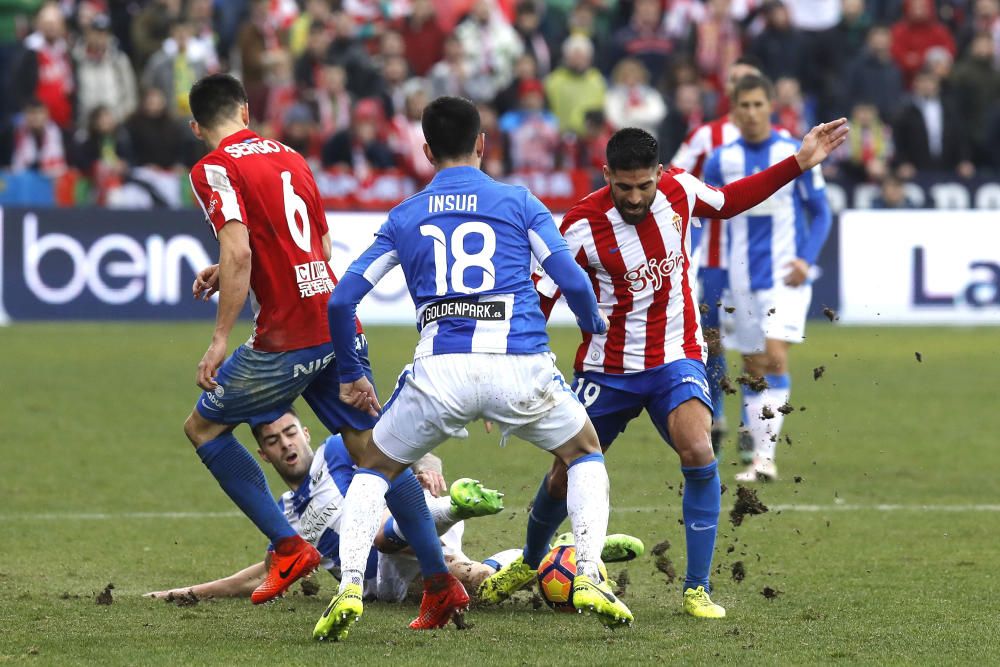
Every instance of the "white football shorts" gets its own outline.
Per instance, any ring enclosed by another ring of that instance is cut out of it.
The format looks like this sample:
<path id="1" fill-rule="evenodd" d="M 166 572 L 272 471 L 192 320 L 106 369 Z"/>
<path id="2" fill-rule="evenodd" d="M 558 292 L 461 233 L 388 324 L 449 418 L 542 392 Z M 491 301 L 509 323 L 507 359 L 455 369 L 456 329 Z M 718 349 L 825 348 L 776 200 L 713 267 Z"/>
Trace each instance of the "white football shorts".
<path id="1" fill-rule="evenodd" d="M 723 306 L 735 308 L 731 314 L 724 308 L 720 314 L 723 346 L 729 350 L 735 350 L 744 355 L 762 353 L 766 350 L 765 339 L 771 339 L 799 343 L 804 339 L 806 318 L 812 295 L 812 286 L 808 283 L 794 288 L 783 284 L 764 290 L 748 290 L 731 287 L 724 292 L 722 298 Z"/>
<path id="2" fill-rule="evenodd" d="M 550 353 L 523 355 L 507 355 L 484 353 L 455 353 L 422 357 L 402 371 L 396 388 L 373 431 L 373 440 L 382 452 L 398 462 L 411 464 L 448 438 L 464 438 L 468 436 L 467 423 L 479 419 L 489 419 L 498 425 L 503 437 L 501 445 L 512 435 L 526 440 L 547 451 L 556 449 L 581 431 L 587 420 L 586 410 L 565 382 Z"/>

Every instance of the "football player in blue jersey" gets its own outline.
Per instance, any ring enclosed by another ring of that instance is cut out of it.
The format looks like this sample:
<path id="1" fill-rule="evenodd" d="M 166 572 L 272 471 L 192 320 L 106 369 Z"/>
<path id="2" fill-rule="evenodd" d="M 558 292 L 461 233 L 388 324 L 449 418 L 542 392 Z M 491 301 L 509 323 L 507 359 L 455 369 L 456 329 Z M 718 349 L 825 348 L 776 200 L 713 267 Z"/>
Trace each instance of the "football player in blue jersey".
<path id="1" fill-rule="evenodd" d="M 498 423 L 505 439 L 513 434 L 551 452 L 568 466 L 568 508 L 576 543 L 578 572 L 574 582 L 573 605 L 594 613 L 610 628 L 632 623 L 632 614 L 600 578 L 599 567 L 609 514 L 609 482 L 595 429 L 555 365 L 531 276 L 533 256 L 563 291 L 583 330 L 602 334 L 608 326 L 598 307 L 589 279 L 573 259 L 548 210 L 527 189 L 495 182 L 479 169 L 486 144 L 476 107 L 466 99 L 442 96 L 423 111 L 424 150 L 437 175 L 425 189 L 393 208 L 371 247 L 349 267 L 329 302 L 329 321 L 341 380 L 341 401 L 377 415 L 380 407 L 375 391 L 355 360 L 352 329 L 357 304 L 390 269 L 400 264 L 417 311 L 420 338 L 412 366 L 405 371 L 378 422 L 346 496 L 340 546 L 343 579 L 340 590 L 314 628 L 316 639 L 342 639 L 363 611 L 362 588 L 365 559 L 385 505 L 384 496 L 394 476 L 449 437 L 466 437 L 465 425 L 480 418 Z M 428 592 L 417 623 L 440 628 L 468 605 L 468 595 L 456 579 Z"/>
<path id="2" fill-rule="evenodd" d="M 817 259 L 829 232 L 832 218 L 821 170 L 817 164 L 758 206 L 728 221 L 729 287 L 724 296 L 722 331 L 725 347 L 743 354 L 745 374 L 765 381 L 753 386 L 743 385 L 744 426 L 740 434 L 740 449 L 751 454 L 749 466 L 735 476 L 740 482 L 777 479 L 775 453 L 785 414 L 791 411 L 788 354 L 791 343 L 802 343 Z M 741 78 L 734 89 L 732 118 L 742 137 L 716 150 L 705 163 L 705 183 L 720 187 L 778 163 L 799 150 L 799 142 L 779 134 L 771 126 L 773 87 L 768 79 L 754 75 Z"/>

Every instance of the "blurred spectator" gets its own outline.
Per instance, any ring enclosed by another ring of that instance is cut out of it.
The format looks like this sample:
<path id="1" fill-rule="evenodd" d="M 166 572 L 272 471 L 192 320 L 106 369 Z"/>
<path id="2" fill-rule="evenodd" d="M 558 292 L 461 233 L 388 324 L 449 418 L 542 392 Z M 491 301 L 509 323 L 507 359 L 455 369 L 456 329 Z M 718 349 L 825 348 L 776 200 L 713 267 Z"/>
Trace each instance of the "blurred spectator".
<path id="1" fill-rule="evenodd" d="M 944 47 L 953 57 L 956 53 L 954 39 L 944 24 L 940 22 L 935 14 L 934 0 L 904 0 L 903 17 L 892 26 L 892 54 L 903 76 L 904 85 L 909 88 L 916 74 L 924 64 L 927 51 L 936 46 Z"/>
<path id="2" fill-rule="evenodd" d="M 816 33 L 832 29 L 839 24 L 842 14 L 842 7 L 841 0 L 785 0 L 789 10 L 792 24 L 800 31 Z"/>
<path id="3" fill-rule="evenodd" d="M 739 27 L 732 18 L 730 12 L 731 0 L 708 0 L 704 14 L 694 27 L 695 42 L 694 49 L 695 62 L 700 71 L 711 80 L 716 87 L 721 90 L 725 73 L 740 56 L 742 49 L 741 41 L 742 37 Z"/>
<path id="4" fill-rule="evenodd" d="M 917 207 L 915 203 L 907 197 L 904 182 L 895 176 L 889 174 L 881 181 L 880 192 L 879 196 L 874 199 L 872 203 L 872 208 L 877 209 L 908 209 Z"/>
<path id="5" fill-rule="evenodd" d="M 949 51 L 943 47 L 934 47 L 928 49 L 925 55 L 924 67 L 936 76 L 942 85 L 947 94 L 947 87 L 950 87 L 950 78 L 954 63 L 954 59 Z"/>
<path id="6" fill-rule="evenodd" d="M 84 31 L 84 39 L 74 48 L 74 57 L 79 88 L 77 103 L 77 115 L 81 128 L 87 126 L 94 110 L 101 108 L 113 115 L 115 121 L 120 123 L 134 111 L 137 105 L 137 95 L 135 75 L 127 56 L 118 49 L 115 39 L 110 33 L 110 20 L 104 15 L 97 15 Z"/>
<path id="7" fill-rule="evenodd" d="M 298 58 L 309 48 L 314 36 L 314 31 L 318 31 L 328 37 L 332 35 L 334 29 L 333 24 L 333 15 L 330 0 L 306 0 L 305 9 L 295 20 L 289 30 L 288 41 L 288 49 L 294 57 Z"/>
<path id="8" fill-rule="evenodd" d="M 352 114 L 352 123 L 350 127 L 332 136 L 322 147 L 322 167 L 345 167 L 353 172 L 363 182 L 371 177 L 373 170 L 389 169 L 395 166 L 395 158 L 391 149 L 387 142 L 385 122 L 381 104 L 376 98 L 359 99 Z"/>
<path id="9" fill-rule="evenodd" d="M 507 138 L 510 170 L 537 170 L 546 171 L 556 168 L 560 154 L 561 138 L 558 121 L 555 115 L 545 110 L 545 98 L 542 83 L 538 79 L 522 81 L 520 85 L 520 98 L 518 108 L 503 115 L 499 120 L 499 128 Z"/>
<path id="10" fill-rule="evenodd" d="M 833 52 L 829 57 L 840 63 L 849 62 L 857 57 L 865 47 L 867 35 L 872 26 L 871 20 L 865 12 L 865 0 L 843 0 L 841 19 L 832 32 L 833 37 L 827 43 L 833 47 Z"/>
<path id="11" fill-rule="evenodd" d="M 844 0 L 840 23 L 825 35 L 821 49 L 815 55 L 818 65 L 822 71 L 820 82 L 820 107 L 831 115 L 841 115 L 849 108 L 848 91 L 848 76 L 852 64 L 858 60 L 864 50 L 868 33 L 871 28 L 871 20 L 865 12 L 865 0 Z"/>
<path id="12" fill-rule="evenodd" d="M 609 48 L 609 36 L 605 25 L 603 29 L 598 19 L 598 8 L 589 2 L 578 2 L 571 10 L 564 30 L 559 30 L 557 34 L 553 34 L 553 44 L 562 44 L 568 36 L 579 35 L 589 38 L 594 47 L 594 52 L 604 57 Z M 616 4 L 617 0 L 610 0 L 602 5 L 607 13 L 609 7 Z M 547 12 L 552 12 L 552 2 L 546 2 Z"/>
<path id="13" fill-rule="evenodd" d="M 815 123 L 815 116 L 811 108 L 804 100 L 800 85 L 798 80 L 786 77 L 779 79 L 775 82 L 775 95 L 772 120 L 779 127 L 785 129 L 795 137 L 799 138 L 803 137 Z"/>
<path id="14" fill-rule="evenodd" d="M 966 52 L 976 36 L 984 33 L 990 37 L 994 62 L 1000 67 L 1000 0 L 975 0 L 972 15 L 959 36 L 960 52 Z"/>
<path id="15" fill-rule="evenodd" d="M 331 41 L 331 33 L 322 23 L 313 23 L 309 29 L 305 47 L 296 59 L 294 71 L 296 84 L 304 91 L 318 87 L 323 68 L 327 60 L 327 55 Z"/>
<path id="16" fill-rule="evenodd" d="M 216 34 L 214 30 L 213 0 L 188 0 L 187 11 L 187 19 L 191 26 L 191 35 L 189 49 L 195 55 L 191 56 L 204 61 L 209 73 L 213 73 L 219 70 L 220 64 L 218 53 L 216 47 Z"/>
<path id="17" fill-rule="evenodd" d="M 4 124 L 7 113 L 13 110 L 14 102 L 7 93 L 11 90 L 11 80 L 14 69 L 21 47 L 20 43 L 27 33 L 31 22 L 31 18 L 42 4 L 42 0 L 15 0 L 6 2 L 0 2 L 0 127 Z"/>
<path id="18" fill-rule="evenodd" d="M 311 109 L 306 104 L 298 103 L 288 108 L 280 122 L 281 131 L 278 135 L 282 143 L 297 151 L 311 163 L 319 156 L 321 146 L 318 140 L 318 125 Z"/>
<path id="19" fill-rule="evenodd" d="M 994 65 L 993 42 L 990 34 L 982 33 L 973 39 L 968 51 L 955 68 L 952 83 L 959 112 L 964 127 L 969 128 L 974 152 L 974 163 L 985 165 L 992 163 L 991 153 L 996 153 L 998 147 L 988 142 L 989 113 L 991 108 L 1000 109 L 1000 73 Z"/>
<path id="20" fill-rule="evenodd" d="M 62 12 L 56 4 L 50 3 L 42 7 L 35 20 L 36 30 L 25 39 L 23 52 L 14 79 L 15 91 L 23 107 L 25 99 L 39 100 L 47 108 L 49 119 L 62 129 L 68 129 L 73 121 L 73 107 L 72 98 L 75 92 L 74 73 L 66 39 L 66 28 Z"/>
<path id="21" fill-rule="evenodd" d="M 96 192 L 91 202 L 100 205 L 106 204 L 105 196 L 109 189 L 119 184 L 129 168 L 129 163 L 132 159 L 130 142 L 128 134 L 123 127 L 119 125 L 111 109 L 105 106 L 98 106 L 91 111 L 87 125 L 76 132 L 71 153 L 71 164 L 89 180 Z"/>
<path id="22" fill-rule="evenodd" d="M 594 170 L 594 178 L 601 181 L 603 166 L 606 162 L 606 147 L 615 130 L 608 123 L 603 112 L 599 110 L 592 110 L 585 113 L 584 126 L 584 132 L 578 139 L 576 147 L 576 167 Z"/>
<path id="23" fill-rule="evenodd" d="M 494 103 L 497 113 L 501 115 L 518 106 L 520 83 L 526 80 L 539 78 L 535 58 L 529 53 L 525 53 L 520 56 L 515 64 L 514 78 L 510 84 L 496 95 Z"/>
<path id="24" fill-rule="evenodd" d="M 15 172 L 31 171 L 52 178 L 62 175 L 68 168 L 61 129 L 51 120 L 48 107 L 40 100 L 34 99 L 27 102 L 20 120 L 15 126 L 13 140 L 13 151 L 10 162 L 11 170 Z"/>
<path id="25" fill-rule="evenodd" d="M 352 18 L 343 11 L 334 12 L 335 33 L 329 49 L 328 62 L 343 66 L 347 75 L 347 88 L 355 98 L 377 94 L 378 74 L 375 67 L 357 34 L 357 30 Z"/>
<path id="26" fill-rule="evenodd" d="M 514 27 L 523 45 L 524 53 L 529 54 L 535 59 L 539 76 L 544 76 L 551 72 L 554 66 L 553 54 L 546 39 L 541 30 L 541 15 L 535 0 L 521 0 L 516 7 Z"/>
<path id="27" fill-rule="evenodd" d="M 377 69 L 382 69 L 387 59 L 395 57 L 400 57 L 405 59 L 406 53 L 406 49 L 405 42 L 399 32 L 392 30 L 385 30 L 378 39 L 378 45 L 375 53 L 373 59 L 374 64 Z"/>
<path id="28" fill-rule="evenodd" d="M 405 85 L 409 77 L 409 70 L 405 55 L 394 55 L 384 59 L 382 69 L 382 91 L 381 96 L 386 115 L 391 117 L 399 113 L 403 113 L 406 102 L 407 93 Z"/>
<path id="29" fill-rule="evenodd" d="M 682 83 L 676 87 L 666 118 L 659 130 L 659 140 L 661 160 L 664 164 L 669 164 L 686 137 L 705 122 L 706 116 L 703 105 L 702 93 L 698 85 L 694 83 Z"/>
<path id="30" fill-rule="evenodd" d="M 328 137 L 349 127 L 351 118 L 352 101 L 350 93 L 346 89 L 347 74 L 341 65 L 326 65 L 322 69 L 318 87 L 313 100 L 319 125 L 319 131 L 323 137 Z"/>
<path id="31" fill-rule="evenodd" d="M 909 180 L 919 171 L 955 171 L 964 178 L 970 178 L 974 173 L 966 132 L 959 115 L 954 106 L 940 95 L 940 85 L 937 77 L 928 71 L 921 71 L 915 78 L 912 98 L 903 108 L 893 128 L 896 147 L 895 164 L 900 177 Z"/>
<path id="32" fill-rule="evenodd" d="M 470 60 L 466 58 L 464 45 L 458 37 L 451 35 L 444 42 L 444 59 L 432 67 L 430 72 L 431 98 L 443 96 L 462 96 L 477 102 L 485 102 L 491 100 L 494 93 L 493 84 L 488 78 L 478 76 L 473 72 Z"/>
<path id="33" fill-rule="evenodd" d="M 191 143 L 186 129 L 169 115 L 166 98 L 161 90 L 157 88 L 146 89 L 141 98 L 139 108 L 125 124 L 134 159 L 134 164 L 159 169 L 172 169 L 181 165 L 183 161 L 185 146 Z"/>
<path id="34" fill-rule="evenodd" d="M 587 111 L 604 108 L 604 100 L 606 89 L 605 79 L 597 68 L 592 66 L 593 56 L 593 46 L 586 37 L 575 35 L 568 38 L 562 48 L 563 64 L 550 74 L 545 80 L 545 89 L 551 109 L 558 119 L 560 128 L 564 131 L 580 134 L 584 128 L 584 116 Z"/>
<path id="35" fill-rule="evenodd" d="M 901 74 L 891 55 L 891 36 L 888 29 L 881 27 L 873 27 L 868 34 L 866 50 L 848 67 L 847 82 L 847 105 L 852 100 L 871 100 L 876 106 L 882 119 L 894 119 L 903 99 L 903 86 Z"/>
<path id="36" fill-rule="evenodd" d="M 608 123 L 616 130 L 626 127 L 637 127 L 655 134 L 666 114 L 666 106 L 660 93 L 648 85 L 648 73 L 639 61 L 633 58 L 626 58 L 617 64 L 612 75 L 612 85 L 605 96 L 604 113 Z"/>
<path id="37" fill-rule="evenodd" d="M 284 130 L 283 125 L 284 119 L 289 110 L 296 105 L 298 98 L 290 52 L 285 51 L 275 51 L 269 59 L 266 70 L 265 83 L 267 94 L 263 109 L 258 110 L 258 115 L 266 124 L 261 133 L 267 136 L 271 135 L 280 136 Z"/>
<path id="38" fill-rule="evenodd" d="M 164 42 L 160 50 L 151 57 L 142 76 L 142 85 L 159 89 L 168 101 L 168 108 L 175 117 L 185 117 L 189 115 L 188 94 L 193 84 L 208 73 L 207 54 L 198 48 L 192 41 L 192 26 L 184 19 L 178 19 L 171 28 L 171 37 Z"/>
<path id="39" fill-rule="evenodd" d="M 398 29 L 404 40 L 406 57 L 412 71 L 418 76 L 426 76 L 433 65 L 444 57 L 444 43 L 447 35 L 438 22 L 432 0 L 413 0 L 411 15 L 398 24 Z"/>
<path id="40" fill-rule="evenodd" d="M 872 103 L 860 102 L 854 106 L 849 118 L 851 130 L 847 140 L 835 154 L 838 169 L 849 179 L 856 182 L 865 181 L 880 181 L 888 175 L 888 166 L 892 158 L 893 150 L 891 129 L 879 117 L 877 107 Z"/>
<path id="41" fill-rule="evenodd" d="M 428 102 L 427 93 L 421 80 L 413 79 L 405 88 L 405 98 L 399 112 L 392 120 L 390 131 L 390 144 L 397 156 L 397 162 L 404 172 L 412 176 L 420 183 L 427 183 L 434 175 L 434 166 L 426 157 L 423 151 L 425 141 L 421 123 L 422 113 Z"/>
<path id="42" fill-rule="evenodd" d="M 765 24 L 764 30 L 752 41 L 749 51 L 760 61 L 762 72 L 773 80 L 787 77 L 802 80 L 806 69 L 809 64 L 808 60 L 809 48 L 803 33 L 792 25 L 788 9 L 779 0 L 773 0 L 766 5 L 764 12 Z"/>
<path id="43" fill-rule="evenodd" d="M 406 16 L 409 12 L 410 0 L 340 0 L 343 9 L 361 29 L 361 35 L 366 38 L 379 34 L 385 26 Z"/>
<path id="44" fill-rule="evenodd" d="M 712 4 L 725 5 L 725 13 L 727 17 L 734 18 L 731 8 L 731 0 L 726 0 L 720 3 L 713 3 L 712 0 L 707 0 L 704 4 L 699 0 L 668 0 L 665 4 L 666 10 L 663 17 L 663 22 L 668 35 L 673 39 L 684 42 L 697 29 L 699 24 L 708 20 L 708 14 L 719 9 L 719 7 L 708 7 Z"/>
<path id="45" fill-rule="evenodd" d="M 480 115 L 481 125 L 481 131 L 486 134 L 485 143 L 485 150 L 482 160 L 482 170 L 492 177 L 499 178 L 505 173 L 506 149 L 504 138 L 499 127 L 497 113 L 491 105 L 480 103 L 477 107 Z"/>
<path id="46" fill-rule="evenodd" d="M 251 115 L 254 120 L 260 120 L 259 111 L 266 102 L 267 93 L 265 79 L 268 60 L 279 47 L 278 36 L 269 16 L 269 0 L 250 0 L 250 14 L 237 32 L 234 53 L 235 58 L 234 69 L 239 72 L 249 100 Z"/>
<path id="47" fill-rule="evenodd" d="M 182 0 L 152 0 L 141 9 L 132 21 L 130 33 L 133 59 L 137 70 L 143 70 L 154 53 L 160 49 L 164 41 L 169 37 L 171 26 L 182 17 Z"/>
<path id="48" fill-rule="evenodd" d="M 611 70 L 618 61 L 627 56 L 638 58 L 646 68 L 652 81 L 659 81 L 668 67 L 669 61 L 676 48 L 675 40 L 669 35 L 662 21 L 662 6 L 660 0 L 635 0 L 632 17 L 629 23 L 618 30 L 612 38 L 605 64 L 603 68 L 606 72 Z"/>
<path id="49" fill-rule="evenodd" d="M 512 80 L 514 63 L 523 50 L 520 38 L 507 21 L 497 6 L 495 0 L 475 0 L 469 17 L 457 26 L 454 34 L 461 41 L 464 53 L 471 66 L 471 75 L 489 84 L 487 95 L 475 101 L 490 100 Z"/>

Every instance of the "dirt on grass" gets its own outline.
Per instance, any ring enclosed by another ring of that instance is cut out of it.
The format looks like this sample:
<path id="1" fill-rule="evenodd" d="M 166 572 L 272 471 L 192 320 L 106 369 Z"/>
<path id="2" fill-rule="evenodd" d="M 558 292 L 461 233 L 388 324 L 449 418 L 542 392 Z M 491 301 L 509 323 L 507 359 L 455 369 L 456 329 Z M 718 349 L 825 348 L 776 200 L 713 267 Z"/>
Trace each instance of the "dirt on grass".
<path id="1" fill-rule="evenodd" d="M 730 513 L 730 519 L 733 526 L 740 526 L 747 515 L 758 515 L 768 512 L 768 508 L 758 498 L 756 494 L 756 490 L 742 486 L 738 486 L 737 493 L 737 498 L 733 508 Z"/>

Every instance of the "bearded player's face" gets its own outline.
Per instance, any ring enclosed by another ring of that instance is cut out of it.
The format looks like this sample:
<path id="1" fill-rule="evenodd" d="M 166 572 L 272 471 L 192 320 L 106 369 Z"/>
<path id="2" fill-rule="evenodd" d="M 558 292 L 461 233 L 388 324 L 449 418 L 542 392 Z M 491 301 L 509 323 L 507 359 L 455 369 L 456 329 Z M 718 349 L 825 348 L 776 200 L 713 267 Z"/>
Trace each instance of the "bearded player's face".
<path id="1" fill-rule="evenodd" d="M 627 224 L 636 225 L 642 222 L 648 216 L 657 191 L 657 186 L 663 171 L 662 164 L 652 168 L 643 168 L 631 170 L 612 170 L 605 165 L 604 170 L 605 179 L 609 186 L 614 206 Z"/>

